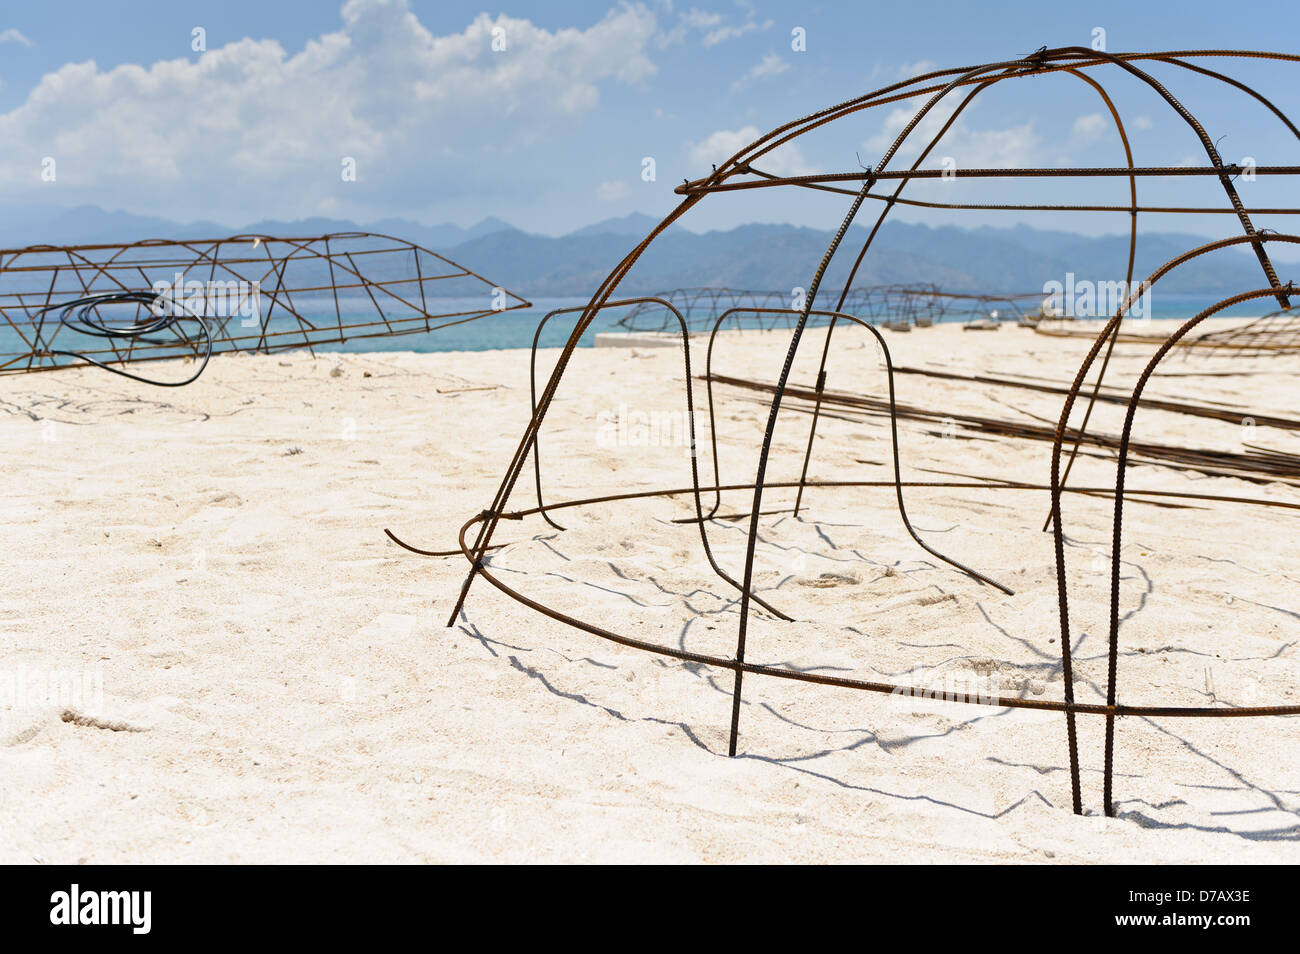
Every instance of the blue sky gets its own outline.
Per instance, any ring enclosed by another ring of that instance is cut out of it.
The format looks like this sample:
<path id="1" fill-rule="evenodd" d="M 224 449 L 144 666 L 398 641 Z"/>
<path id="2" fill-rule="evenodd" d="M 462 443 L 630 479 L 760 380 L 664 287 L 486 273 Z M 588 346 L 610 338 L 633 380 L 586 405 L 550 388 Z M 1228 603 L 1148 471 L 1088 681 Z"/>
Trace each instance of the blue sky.
<path id="1" fill-rule="evenodd" d="M 1222 47 L 1286 50 L 1300 22 L 1296 3 L 1045 3 L 804 4 L 733 0 L 511 3 L 491 7 L 454 0 L 351 0 L 347 2 L 147 2 L 7 5 L 0 17 L 0 204 L 98 205 L 182 221 L 210 219 L 233 227 L 262 218 L 349 217 L 364 223 L 391 216 L 467 225 L 492 214 L 532 231 L 554 234 L 633 210 L 659 216 L 675 204 L 671 186 L 780 123 L 928 68 L 967 65 L 1024 55 L 1040 46 L 1087 45 L 1101 26 L 1109 51 Z M 1075 80 L 1009 82 L 988 93 L 954 131 L 950 148 L 960 165 L 1121 164 L 1123 155 L 1095 94 Z M 1300 164 L 1300 145 L 1261 109 L 1215 83 L 1169 70 L 1159 73 L 1203 120 L 1226 158 Z M 762 220 L 833 228 L 845 203 L 799 190 L 711 197 L 684 224 L 700 230 Z M 902 120 L 886 107 L 828 128 L 779 160 L 788 170 L 845 169 L 873 160 Z M 1176 164 L 1202 158 L 1191 135 L 1149 91 L 1121 81 L 1114 89 L 1140 164 Z M 1019 222 L 1097 233 L 1125 227 L 1116 217 L 901 213 L 917 221 L 1010 225 Z M 1300 117 L 1300 66 L 1232 61 L 1225 68 Z M 1010 183 L 948 183 L 974 201 L 1011 201 L 1048 194 Z M 1151 185 L 1142 198 L 1222 202 L 1207 182 Z M 1247 204 L 1300 204 L 1294 186 L 1261 180 L 1241 187 Z M 1233 223 L 1205 216 L 1149 226 L 1224 235 Z M 1125 201 L 1126 184 L 1100 181 L 1086 186 L 1099 201 Z M 806 31 L 806 51 L 791 50 L 793 28 Z M 655 158 L 656 181 L 641 179 L 645 157 Z M 494 27 L 504 31 L 506 50 L 491 50 Z M 344 158 L 355 160 L 355 182 L 341 176 Z M 204 29 L 205 51 L 192 50 L 194 28 Z M 56 161 L 54 182 L 40 176 L 47 157 Z"/>

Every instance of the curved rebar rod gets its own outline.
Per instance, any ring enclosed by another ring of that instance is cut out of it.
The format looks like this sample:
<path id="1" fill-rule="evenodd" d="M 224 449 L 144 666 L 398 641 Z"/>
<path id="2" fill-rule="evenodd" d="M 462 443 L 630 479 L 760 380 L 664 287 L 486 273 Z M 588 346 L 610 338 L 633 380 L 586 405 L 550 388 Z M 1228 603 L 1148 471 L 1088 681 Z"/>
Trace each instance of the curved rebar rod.
<path id="1" fill-rule="evenodd" d="M 1224 168 L 1216 148 L 1201 124 L 1166 88 L 1148 74 L 1116 56 L 1101 51 L 1097 56 L 1122 68 L 1150 86 L 1184 121 L 1198 137 L 1242 226 L 1247 238 L 1256 235 L 1253 224 Z M 969 71 L 938 92 L 914 115 L 909 123 L 900 133 L 876 170 L 864 180 L 864 192 L 869 191 L 870 183 L 887 175 L 884 171 L 885 164 L 928 111 L 961 82 L 969 81 L 990 68 L 985 67 Z M 1072 785 L 1074 789 L 1074 805 L 1076 813 L 1082 813 L 1077 766 L 1077 739 L 1072 714 L 1067 714 L 1067 733 L 1072 765 Z M 1253 243 L 1256 255 L 1282 307 L 1289 307 L 1289 299 L 1282 290 L 1274 269 L 1261 243 Z M 1001 174 L 1030 175 L 1112 174 L 1114 170 L 1072 170 L 1018 170 Z M 1076 47 L 1041 53 L 1035 58 L 1035 72 L 1047 59 L 1067 55 L 1089 55 L 1089 51 Z M 1133 167 L 1131 150 L 1125 137 L 1125 147 L 1131 191 L 1132 206 L 1136 209 L 1136 178 L 1140 171 Z M 1009 76 L 1019 76 L 1025 73 L 1007 72 L 998 77 L 983 81 L 966 99 L 962 107 L 968 104 L 974 96 L 994 83 Z M 1131 271 L 1136 239 L 1135 213 L 1131 232 L 1129 288 L 1131 288 Z M 893 177 L 901 179 L 903 183 L 910 181 L 911 175 L 919 175 L 915 166 L 905 174 L 894 173 Z M 1118 114 L 1103 90 L 1093 83 L 1107 102 L 1116 122 L 1120 122 Z M 803 178 L 807 181 L 825 181 L 826 177 L 789 177 L 790 179 Z M 1053 483 L 1058 479 L 1057 460 L 1054 455 L 1053 468 Z M 1110 336 L 1116 334 L 1118 329 L 1108 325 L 1104 333 Z M 994 170 L 977 170 L 975 174 L 1000 175 Z M 1063 651 L 1068 658 L 1068 633 L 1063 639 Z M 811 453 L 812 433 L 810 429 L 809 446 L 804 458 L 806 462 Z M 1105 364 L 1098 376 L 1095 391 L 1099 391 Z M 1107 364 L 1115 341 L 1112 336 L 1106 358 Z M 823 383 L 824 366 L 818 377 L 819 392 Z M 1086 412 L 1090 415 L 1095 399 L 1095 392 Z M 892 204 L 886 204 L 881 219 L 892 208 Z M 1073 75 L 1082 76 L 1076 69 L 1067 69 Z M 1072 695 L 1072 680 L 1067 677 L 1069 691 Z M 689 191 L 689 182 L 678 191 Z M 928 173 L 932 176 L 936 173 L 942 176 L 942 171 L 935 170 Z M 1071 466 L 1078 447 L 1077 443 L 1071 458 Z M 1143 175 L 1156 170 L 1142 170 Z M 855 174 L 848 174 L 843 178 L 853 178 Z M 720 184 L 713 189 L 726 188 Z M 1082 440 L 1082 429 L 1077 438 Z M 781 180 L 768 180 L 768 184 Z M 947 131 L 947 125 L 939 134 Z"/>
<path id="2" fill-rule="evenodd" d="M 1061 479 L 1063 484 L 1067 482 L 1072 468 L 1080 450 L 1081 444 L 1101 389 L 1118 336 L 1118 324 L 1106 347 L 1106 352 L 1099 370 L 1072 448 Z M 1076 70 L 1069 71 L 1092 86 L 1104 101 L 1112 117 L 1121 140 L 1128 166 L 1132 168 L 1134 164 L 1131 147 L 1121 118 L 1109 95 L 1095 80 Z M 1138 229 L 1137 177 L 1130 177 L 1130 201 L 1132 210 L 1130 224 L 1130 235 L 1125 284 L 1125 289 L 1131 289 L 1133 275 Z M 1046 519 L 1043 528 L 1044 533 L 1048 525 Z"/>
<path id="3" fill-rule="evenodd" d="M 1218 176 L 1246 234 L 1254 234 L 1253 224 L 1228 176 L 1223 172 L 1221 159 L 1201 124 L 1160 84 L 1146 73 L 1131 66 L 1118 57 L 1102 53 L 1104 59 L 1122 67 L 1152 87 L 1195 132 L 1217 170 Z M 1119 114 L 1107 93 L 1097 82 L 1076 68 L 1065 66 L 1064 71 L 1091 85 L 1103 99 L 1118 130 L 1125 152 L 1130 183 L 1130 244 L 1126 283 L 1131 288 L 1137 231 L 1137 215 L 1136 174 L 1130 145 Z M 1085 411 L 1062 479 L 1067 480 L 1076 458 L 1106 372 L 1116 339 L 1112 336 Z M 978 94 L 1003 79 L 1025 73 L 1009 70 L 998 76 L 984 80 L 970 92 L 931 141 L 910 171 L 915 171 L 921 161 L 949 129 L 955 119 Z M 1216 73 L 1175 59 L 1166 59 L 1169 63 L 1190 69 L 1223 81 L 1251 95 L 1276 114 L 1300 137 L 1300 132 L 1279 109 L 1264 97 L 1245 85 Z M 898 188 L 891 197 L 882 197 L 886 204 L 875 227 L 867 239 L 846 283 L 846 291 L 882 223 L 910 178 L 902 177 Z M 810 460 L 820 408 L 819 400 L 814 408 L 804 460 L 804 477 Z M 1275 272 L 1261 246 L 1256 246 L 1256 253 L 1274 289 L 1280 288 Z M 825 356 L 829 351 L 831 337 L 828 333 L 818 377 L 819 390 L 824 382 Z M 1034 59 L 1043 60 L 1059 52 L 1087 53 L 1082 47 L 1042 54 Z M 1278 293 L 1277 298 L 1284 308 L 1289 306 L 1286 295 Z M 922 116 L 947 89 L 923 108 L 917 117 Z M 795 511 L 797 515 L 802 498 L 802 490 L 796 498 Z"/>
<path id="4" fill-rule="evenodd" d="M 1108 336 L 1114 332 L 1131 305 L 1133 297 L 1131 293 L 1093 342 L 1064 399 L 1061 415 L 1054 434 L 1051 456 L 1051 516 L 1058 591 L 1058 609 L 1061 632 L 1062 671 L 1066 699 L 1073 703 L 1073 677 L 1068 595 L 1064 550 L 1064 536 L 1061 519 L 1060 461 L 1062 446 L 1071 411 L 1091 367 Z M 1218 240 L 1205 244 L 1171 259 L 1155 271 L 1143 284 L 1148 290 L 1166 275 L 1184 263 L 1212 251 L 1247 243 L 1280 242 L 1300 245 L 1300 237 L 1276 234 L 1256 234 Z M 1076 745 L 1070 745 L 1071 783 L 1076 814 L 1082 814 L 1080 771 Z M 1071 743 L 1076 738 L 1072 713 L 1067 712 L 1067 734 Z"/>
<path id="5" fill-rule="evenodd" d="M 614 289 L 652 241 L 699 201 L 699 197 L 687 197 L 621 261 L 595 292 L 563 348 L 536 409 L 528 424 L 489 509 L 487 519 L 481 523 L 475 546 L 476 557 L 462 584 L 460 593 L 446 626 L 452 626 L 467 597 L 474 578 L 481 569 L 481 561 L 497 524 L 499 516 L 515 485 L 563 374 L 582 334 L 594 319 L 597 309 L 608 300 Z"/>
<path id="6" fill-rule="evenodd" d="M 800 487 L 796 495 L 794 512 L 797 517 L 801 505 L 821 410 L 821 398 L 826 382 L 826 366 L 836 321 L 832 320 L 823 347 L 817 377 L 817 397 L 814 403 L 800 477 Z M 885 204 L 853 263 L 836 307 L 837 311 L 843 310 L 845 299 L 855 279 L 861 265 L 896 201 L 911 180 L 901 179 L 891 196 L 884 198 Z M 958 105 L 914 161 L 911 168 L 917 169 L 979 93 L 987 89 L 995 83 L 997 79 L 988 79 L 973 88 Z"/>
<path id="7" fill-rule="evenodd" d="M 754 555 L 766 467 L 781 401 L 804 328 L 825 271 L 861 207 L 865 197 L 911 132 L 937 103 L 953 89 L 959 81 L 1011 65 L 1004 63 L 974 68 L 959 76 L 938 92 L 914 114 L 873 169 L 864 174 L 861 190 L 854 199 L 822 259 L 810 284 L 802 312 L 793 332 L 785 363 L 774 392 L 768 423 L 760 451 L 746 552 L 746 561 L 738 630 L 736 660 L 743 663 L 748 624 L 748 595 L 752 579 Z M 735 673 L 729 752 L 734 757 L 737 748 L 743 676 L 743 670 L 737 669 Z"/>
<path id="8" fill-rule="evenodd" d="M 717 318 L 709 338 L 706 355 L 705 381 L 709 412 L 710 433 L 714 468 L 714 480 L 715 486 L 720 484 L 719 459 L 717 441 L 717 429 L 713 391 L 712 357 L 717 334 L 727 315 L 735 309 L 725 312 Z M 721 493 L 716 491 L 714 504 L 708 516 L 712 518 L 721 506 Z"/>
<path id="9" fill-rule="evenodd" d="M 690 451 L 693 482 L 698 485 L 697 460 L 691 375 L 689 335 L 686 321 L 679 311 L 666 300 L 651 295 L 602 303 L 596 310 L 652 303 L 664 306 L 677 320 L 681 329 L 686 372 L 688 416 L 690 431 Z M 586 305 L 555 309 L 544 317 L 535 331 L 530 359 L 530 392 L 533 414 L 537 412 L 535 369 L 537 347 L 542 329 L 551 317 L 558 314 L 585 311 Z M 554 528 L 561 531 L 566 529 L 549 518 L 543 502 L 539 453 L 540 429 L 534 437 L 532 451 L 535 467 L 537 502 L 544 520 Z M 701 509 L 699 514 L 701 539 L 707 561 L 718 577 L 738 590 L 741 585 L 720 567 L 711 550 Z M 782 620 L 793 621 L 790 617 L 755 595 L 754 600 L 766 610 Z"/>
<path id="10" fill-rule="evenodd" d="M 793 669 L 694 652 L 620 634 L 540 603 L 503 582 L 485 566 L 478 572 L 492 585 L 512 599 L 552 619 L 621 645 L 689 662 L 731 670 L 820 685 L 890 694 L 898 692 L 935 695 L 932 689 L 831 676 L 812 670 Z M 1192 718 L 1231 718 L 1300 715 L 1300 704 L 1224 708 L 1080 703 L 1070 700 L 1044 700 L 1009 696 L 988 697 L 960 693 L 944 696 L 949 701 L 997 707 L 1098 715 Z M 717 487 L 688 487 L 663 490 L 637 491 L 546 504 L 546 509 L 556 510 L 622 501 L 679 496 L 703 490 L 734 491 L 753 489 L 753 484 L 734 484 Z M 1010 482 L 993 484 L 979 481 L 909 481 L 908 487 L 955 488 L 1025 491 L 1043 491 L 1048 485 Z M 1300 510 L 1300 504 L 1179 492 L 1130 490 L 1129 494 L 1220 501 Z M 810 485 L 824 488 L 893 487 L 891 481 L 812 481 Z M 459 533 L 461 552 L 470 562 L 476 558 L 466 535 L 470 527 L 489 518 L 483 513 L 466 520 Z M 1081 494 L 1110 494 L 1111 487 L 1061 487 L 1063 492 Z M 537 506 L 509 513 L 510 519 L 523 519 L 539 513 Z M 775 489 L 797 487 L 793 480 L 768 484 Z"/>
<path id="11" fill-rule="evenodd" d="M 978 94 L 990 88 L 1013 71 L 983 81 L 967 94 L 917 157 L 910 169 L 916 170 Z M 843 308 L 843 300 L 884 221 L 910 180 L 903 178 L 890 197 L 883 197 L 885 205 L 853 264 L 836 310 Z M 801 474 L 801 482 L 805 480 L 810 463 L 821 406 L 820 395 L 825 383 L 826 367 L 834 325 L 833 320 L 823 350 L 818 376 L 818 397 L 814 406 Z M 1132 170 L 1134 166 L 1130 144 L 1120 116 L 1109 96 L 1101 85 L 1079 70 L 1071 68 L 1064 72 L 1090 85 L 1099 95 L 1109 110 L 1124 148 L 1127 167 Z M 1136 176 L 1130 175 L 1130 238 L 1125 288 L 1131 287 L 1137 235 L 1137 199 Z M 1088 405 L 1063 479 L 1067 479 L 1077 453 L 1101 385 L 1114 343 L 1113 337 Z M 798 514 L 804 491 L 802 485 L 795 502 L 795 514 Z"/>
<path id="12" fill-rule="evenodd" d="M 932 178 L 955 173 L 958 177 L 1107 175 L 1124 174 L 1122 170 L 1101 169 L 917 170 L 890 173 L 883 171 L 884 165 L 911 130 L 940 99 L 957 86 L 973 82 L 983 73 L 1002 68 L 1008 71 L 990 82 L 1056 70 L 1078 71 L 1073 67 L 1111 63 L 1126 71 L 1153 89 L 1195 133 L 1212 164 L 1206 168 L 1127 168 L 1130 179 L 1138 175 L 1216 175 L 1247 236 L 1255 233 L 1253 224 L 1232 183 L 1230 175 L 1241 172 L 1239 166 L 1224 167 L 1215 146 L 1199 121 L 1154 77 L 1130 64 L 1130 60 L 1157 59 L 1175 66 L 1190 68 L 1181 58 L 1191 55 L 1208 55 L 1208 51 L 1181 51 L 1157 54 L 1113 54 L 1081 47 L 1065 47 L 1038 53 L 1018 61 L 1008 61 L 967 70 L 936 93 L 935 97 L 919 110 L 885 156 L 872 178 Z M 756 182 L 725 184 L 724 178 L 747 168 L 739 163 L 739 157 L 784 130 L 805 122 L 798 120 L 767 135 L 739 152 L 710 177 L 678 187 L 679 194 L 790 184 L 853 180 L 864 176 L 853 173 L 788 177 Z M 791 139 L 830 120 L 842 108 L 845 112 L 880 104 L 868 102 L 882 93 L 907 86 L 904 82 L 820 113 L 816 122 L 751 154 L 750 162 Z M 1255 246 L 1256 255 L 1282 308 L 1290 306 L 1263 247 Z M 1286 60 L 1300 60 L 1295 56 L 1247 51 L 1216 51 L 1224 54 Z M 1269 167 L 1265 174 L 1296 174 L 1300 167 Z M 949 70 L 914 78 L 911 82 L 961 71 Z M 1256 98 L 1272 108 L 1270 101 L 1255 93 Z M 1235 87 L 1249 89 L 1245 84 L 1234 83 Z M 1055 64 L 1060 59 L 1071 65 Z"/>
<path id="13" fill-rule="evenodd" d="M 1119 625 L 1120 559 L 1125 479 L 1130 440 L 1135 416 L 1142 393 L 1157 365 L 1191 329 L 1209 317 L 1233 305 L 1274 295 L 1277 289 L 1270 287 L 1238 294 L 1222 300 L 1186 321 L 1163 342 L 1140 374 L 1127 406 L 1117 459 L 1111 563 L 1109 636 L 1107 690 L 1107 704 L 1112 707 L 1116 704 L 1118 644 Z M 1106 816 L 1114 816 L 1113 793 L 1113 759 L 1115 728 L 1114 714 L 1107 714 L 1104 749 L 1104 788 L 1103 799 Z"/>
<path id="14" fill-rule="evenodd" d="M 859 325 L 867 330 L 881 347 L 883 353 L 888 390 L 892 456 L 899 515 L 907 532 L 923 550 L 964 573 L 1009 595 L 1015 595 L 1010 588 L 954 559 L 944 555 L 922 540 L 910 521 L 902 495 L 901 458 L 898 435 L 893 363 L 886 341 L 877 329 L 861 317 L 840 312 L 814 309 L 807 312 L 809 316 L 830 317 L 832 321 L 841 320 Z M 708 386 L 710 421 L 712 426 L 715 419 L 712 392 L 712 355 L 713 339 L 711 335 L 706 364 L 706 382 Z M 781 309 L 746 308 L 732 308 L 719 317 L 715 332 L 725 318 L 732 313 L 765 313 Z M 713 446 L 715 483 L 721 482 L 716 437 Z M 710 516 L 716 513 L 720 499 L 719 493 Z M 817 393 L 819 400 L 822 390 L 819 386 Z M 807 479 L 801 475 L 800 485 Z"/>
<path id="15" fill-rule="evenodd" d="M 767 463 L 783 396 L 800 340 L 826 269 L 861 206 L 865 194 L 875 182 L 869 178 L 863 184 L 862 192 L 855 198 L 820 263 L 809 287 L 804 306 L 793 331 L 783 367 L 777 382 L 759 455 L 748 532 L 735 660 L 743 665 L 749 617 L 749 596 L 752 584 L 755 551 Z M 737 668 L 734 674 L 732 711 L 729 741 L 729 755 L 735 757 L 737 747 L 743 678 L 743 669 Z"/>
<path id="16" fill-rule="evenodd" d="M 530 354 L 529 376 L 530 380 L 530 410 L 535 414 L 537 409 L 536 378 L 536 359 L 541 333 L 551 318 L 559 314 L 583 310 L 582 305 L 571 308 L 555 309 L 548 313 L 539 321 L 534 334 Z M 535 441 L 532 451 L 534 467 L 536 494 L 539 507 L 543 506 L 540 454 L 540 433 Z M 567 529 L 551 519 L 544 508 L 541 513 L 544 520 L 556 530 L 563 531 Z"/>
<path id="17" fill-rule="evenodd" d="M 932 283 L 861 285 L 834 291 L 843 301 L 836 310 L 859 315 L 874 323 L 896 321 L 912 324 L 947 320 L 950 311 L 961 304 L 973 309 L 971 314 L 985 317 L 993 305 L 1023 315 L 1022 302 L 1042 301 L 1042 291 L 1014 293 L 944 291 Z M 773 318 L 755 323 L 758 330 L 769 331 L 784 323 L 789 330 L 799 314 L 795 305 L 786 306 L 787 292 L 716 287 L 682 288 L 654 293 L 656 297 L 675 302 L 694 331 L 710 331 L 719 314 L 733 308 L 759 308 L 772 310 Z M 676 329 L 667 318 L 659 323 L 643 320 L 652 310 L 642 306 L 634 306 L 614 324 L 627 331 L 665 333 Z M 742 333 L 746 330 L 746 322 L 737 322 L 737 330 Z"/>
<path id="18" fill-rule="evenodd" d="M 945 88 L 943 83 L 924 84 L 947 77 L 957 76 L 948 86 L 970 85 L 979 82 L 978 75 L 967 76 L 980 68 L 956 67 L 918 75 L 781 125 L 738 151 L 718 166 L 712 174 L 678 188 L 679 194 L 686 194 L 746 171 L 751 163 L 784 144 L 814 129 L 857 111 L 902 101 Z M 1155 60 L 1186 68 L 1185 59 L 1193 57 L 1213 57 L 1262 59 L 1286 62 L 1300 62 L 1300 55 L 1258 51 L 1228 50 L 1183 50 L 1142 53 L 1100 54 L 1089 49 L 1072 47 L 1054 51 L 1044 51 L 1026 58 L 988 65 L 993 68 L 1019 65 L 1024 68 L 1014 76 L 1040 75 L 1110 62 L 1133 62 Z M 908 88 L 921 83 L 920 88 Z"/>

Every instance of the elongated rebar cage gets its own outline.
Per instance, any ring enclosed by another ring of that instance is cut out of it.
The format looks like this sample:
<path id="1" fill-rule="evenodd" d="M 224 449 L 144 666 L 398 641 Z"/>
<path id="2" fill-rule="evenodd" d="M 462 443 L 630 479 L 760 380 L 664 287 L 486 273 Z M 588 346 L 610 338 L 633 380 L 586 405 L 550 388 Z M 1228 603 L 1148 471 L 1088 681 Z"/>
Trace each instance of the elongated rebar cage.
<path id="1" fill-rule="evenodd" d="M 396 237 L 357 232 L 297 238 L 249 234 L 210 240 L 148 240 L 123 244 L 38 246 L 0 251 L 0 374 L 49 370 L 85 360 L 110 367 L 171 358 L 203 359 L 207 354 L 237 351 L 265 354 L 371 338 L 425 333 L 505 311 L 531 307 L 529 302 L 443 256 Z M 172 316 L 185 320 L 154 321 Z"/>

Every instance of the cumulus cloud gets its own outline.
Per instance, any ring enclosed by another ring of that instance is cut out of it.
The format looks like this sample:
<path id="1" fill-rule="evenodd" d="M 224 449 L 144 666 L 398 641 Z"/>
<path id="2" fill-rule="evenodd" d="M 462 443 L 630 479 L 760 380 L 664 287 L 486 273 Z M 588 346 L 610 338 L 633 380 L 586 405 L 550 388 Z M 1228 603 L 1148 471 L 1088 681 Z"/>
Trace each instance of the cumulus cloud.
<path id="1" fill-rule="evenodd" d="M 756 19 L 754 10 L 751 6 L 746 8 L 745 18 L 739 23 L 728 22 L 727 18 L 719 13 L 692 8 L 679 14 L 677 24 L 659 36 L 661 46 L 683 41 L 691 33 L 702 33 L 702 44 L 706 47 L 712 47 L 752 32 L 770 30 L 774 21 L 770 19 L 761 22 Z"/>
<path id="2" fill-rule="evenodd" d="M 756 81 L 782 74 L 790 69 L 789 61 L 774 53 L 768 53 L 761 61 L 732 83 L 731 87 L 733 91 L 741 89 Z"/>
<path id="3" fill-rule="evenodd" d="M 436 36 L 419 21 L 406 0 L 349 0 L 342 8 L 342 26 L 290 54 L 275 40 L 241 39 L 196 57 L 102 69 L 93 61 L 70 63 L 44 76 L 22 105 L 1 116 L 0 195 L 38 180 L 43 156 L 56 157 L 59 187 L 112 198 L 139 210 L 167 214 L 198 185 L 220 189 L 232 204 L 258 209 L 262 200 L 278 200 L 304 181 L 323 176 L 337 183 L 342 157 L 356 160 L 357 182 L 400 181 L 404 173 L 426 169 L 431 159 L 470 162 L 476 153 L 517 151 L 596 107 L 605 84 L 641 85 L 657 71 L 647 52 L 656 34 L 655 15 L 639 4 L 620 6 L 586 29 L 544 29 L 526 19 L 480 14 L 462 32 Z M 224 217 L 237 220 L 249 211 L 241 208 Z"/>
<path id="4" fill-rule="evenodd" d="M 1042 143 L 1032 121 L 1004 128 L 975 129 L 968 125 L 965 112 L 944 135 L 930 155 L 936 164 L 942 157 L 952 157 L 960 168 L 1003 168 L 1033 165 L 1031 158 Z M 912 119 L 924 101 L 917 99 L 893 109 L 885 119 L 879 132 L 864 143 L 863 163 L 873 166 Z M 895 169 L 901 161 L 912 161 L 940 131 L 952 114 L 953 106 L 940 103 L 925 116 L 904 142 L 890 164 Z"/>
<path id="5" fill-rule="evenodd" d="M 773 21 L 769 19 L 760 23 L 754 20 L 750 20 L 741 24 L 720 26 L 706 33 L 703 41 L 704 47 L 711 47 L 754 31 L 765 31 L 773 25 Z"/>
<path id="6" fill-rule="evenodd" d="M 718 130 L 699 142 L 687 143 L 687 151 L 692 165 L 702 172 L 713 164 L 720 164 L 762 135 L 757 126 L 749 125 L 736 130 Z M 805 175 L 814 171 L 794 143 L 788 143 L 765 155 L 755 165 L 763 171 L 782 176 Z"/>
<path id="7" fill-rule="evenodd" d="M 1077 118 L 1072 125 L 1072 136 L 1081 140 L 1090 141 L 1098 139 L 1105 134 L 1110 127 L 1110 121 L 1102 114 L 1097 112 L 1084 115 Z"/>
<path id="8" fill-rule="evenodd" d="M 608 180 L 600 183 L 596 189 L 597 196 L 601 201 L 612 202 L 628 197 L 630 190 L 628 184 L 622 180 Z"/>
<path id="9" fill-rule="evenodd" d="M 939 68 L 936 61 L 927 59 L 923 59 L 910 63 L 903 64 L 899 69 L 898 74 L 900 78 L 910 78 L 923 75 L 927 73 L 933 72 Z"/>

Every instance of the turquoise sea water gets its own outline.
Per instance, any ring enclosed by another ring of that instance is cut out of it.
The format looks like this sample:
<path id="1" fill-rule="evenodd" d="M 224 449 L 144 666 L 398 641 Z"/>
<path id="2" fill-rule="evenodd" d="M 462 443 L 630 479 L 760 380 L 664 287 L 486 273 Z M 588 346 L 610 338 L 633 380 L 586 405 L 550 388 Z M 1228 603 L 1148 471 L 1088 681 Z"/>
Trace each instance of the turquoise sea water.
<path id="1" fill-rule="evenodd" d="M 314 345 L 316 352 L 365 352 L 410 351 L 425 353 L 449 351 L 476 351 L 530 347 L 539 321 L 553 309 L 585 306 L 586 299 L 568 298 L 539 300 L 531 308 L 494 313 L 472 321 L 427 332 L 381 337 L 354 336 L 345 342 Z M 1157 296 L 1151 309 L 1156 320 L 1184 319 L 1215 303 L 1215 296 Z M 551 318 L 540 337 L 541 347 L 560 347 L 566 342 L 580 314 L 572 312 Z M 626 309 L 603 311 L 580 341 L 580 347 L 593 347 L 596 333 L 627 330 L 618 325 L 619 318 L 628 314 Z M 0 354 L 7 360 L 16 355 L 24 355 L 31 349 L 12 328 L 0 324 Z M 103 347 L 102 341 L 64 329 L 56 342 L 61 349 L 94 351 Z M 1275 303 L 1254 300 L 1221 313 L 1226 316 L 1260 316 L 1277 308 Z M 430 305 L 431 310 L 457 311 L 483 307 L 481 301 L 459 305 L 448 299 Z M 295 320 L 278 317 L 273 312 L 266 322 L 268 331 L 297 329 Z M 694 331 L 711 326 L 706 314 L 685 314 Z M 643 316 L 641 327 L 658 328 L 662 312 Z M 742 318 L 738 325 L 743 328 L 758 327 L 759 317 Z M 373 320 L 374 311 L 358 312 L 354 320 Z M 779 327 L 785 327 L 794 316 L 775 316 Z M 966 321 L 973 315 L 964 311 L 947 320 Z M 334 322 L 332 307 L 328 319 L 321 322 L 322 332 Z M 774 317 L 769 315 L 761 318 L 762 326 L 771 326 Z M 738 327 L 734 320 L 727 327 Z M 814 325 L 826 322 L 814 319 Z"/>
<path id="2" fill-rule="evenodd" d="M 464 324 L 424 334 L 383 338 L 357 339 L 341 345 L 327 345 L 317 350 L 334 351 L 414 351 L 418 352 L 467 351 L 530 347 L 539 321 L 552 309 L 586 305 L 587 298 L 538 300 L 533 308 L 495 314 Z M 1159 320 L 1182 320 L 1217 302 L 1216 296 L 1157 296 L 1152 307 L 1152 318 Z M 560 347 L 566 342 L 580 314 L 570 313 L 552 318 L 543 330 L 539 343 L 543 347 Z M 596 333 L 627 330 L 616 324 L 627 310 L 602 312 L 580 341 L 579 347 L 593 347 Z M 1276 302 L 1254 301 L 1225 310 L 1223 316 L 1260 316 L 1276 309 Z M 684 314 L 695 331 L 705 324 L 704 315 Z M 740 328 L 759 327 L 758 317 L 741 318 Z M 645 315 L 645 324 L 656 326 L 659 322 L 659 315 Z M 948 320 L 967 321 L 971 315 L 963 313 Z M 771 326 L 773 316 L 763 316 L 763 327 Z M 825 319 L 812 321 L 813 325 L 825 324 Z M 783 317 L 777 327 L 785 327 L 786 321 Z M 726 327 L 737 327 L 730 321 Z"/>

